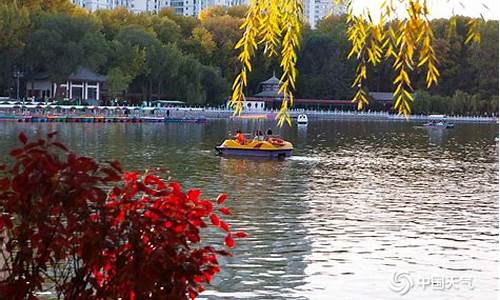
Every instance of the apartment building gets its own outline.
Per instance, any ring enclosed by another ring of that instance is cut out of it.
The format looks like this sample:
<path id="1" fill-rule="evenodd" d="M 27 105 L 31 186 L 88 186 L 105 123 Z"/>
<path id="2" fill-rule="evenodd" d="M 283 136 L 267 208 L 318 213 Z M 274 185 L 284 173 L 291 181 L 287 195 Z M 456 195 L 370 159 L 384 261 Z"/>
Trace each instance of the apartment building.
<path id="1" fill-rule="evenodd" d="M 170 7 L 174 9 L 177 14 L 189 16 L 197 16 L 201 10 L 214 5 L 229 6 L 248 4 L 248 0 L 73 0 L 74 3 L 87 9 L 93 11 L 100 9 L 113 9 L 122 6 L 134 12 L 156 12 L 166 7 Z M 304 0 L 304 10 L 305 16 L 310 25 L 314 28 L 319 21 L 330 14 L 340 14 L 345 12 L 345 7 L 341 5 L 335 5 L 332 0 Z"/>

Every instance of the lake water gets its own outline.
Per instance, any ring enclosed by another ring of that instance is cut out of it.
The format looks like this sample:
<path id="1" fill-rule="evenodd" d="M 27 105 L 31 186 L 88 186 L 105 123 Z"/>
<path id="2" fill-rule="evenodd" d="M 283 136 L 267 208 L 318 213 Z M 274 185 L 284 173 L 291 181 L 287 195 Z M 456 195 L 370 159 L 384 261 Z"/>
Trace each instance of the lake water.
<path id="1" fill-rule="evenodd" d="M 274 161 L 220 158 L 214 155 L 213 147 L 236 129 L 251 130 L 256 124 L 264 130 L 275 123 L 240 123 L 221 120 L 204 125 L 186 124 L 152 124 L 0 123 L 0 157 L 6 160 L 9 149 L 16 145 L 17 132 L 23 130 L 33 137 L 56 129 L 61 140 L 80 153 L 104 160 L 118 158 L 129 169 L 164 167 L 170 169 L 170 175 L 186 187 L 201 188 L 208 198 L 224 191 L 230 194 L 227 204 L 235 214 L 228 219 L 235 229 L 247 231 L 251 237 L 239 241 L 231 259 L 222 259 L 223 269 L 200 299 L 496 299 L 498 292 L 499 251 L 498 242 L 498 145 L 494 140 L 498 133 L 498 125 L 457 124 L 454 130 L 426 130 L 413 123 L 334 121 L 312 122 L 305 128 L 283 128 L 280 133 L 295 145 L 294 157 L 284 161 Z M 403 297 L 395 291 L 407 292 Z"/>

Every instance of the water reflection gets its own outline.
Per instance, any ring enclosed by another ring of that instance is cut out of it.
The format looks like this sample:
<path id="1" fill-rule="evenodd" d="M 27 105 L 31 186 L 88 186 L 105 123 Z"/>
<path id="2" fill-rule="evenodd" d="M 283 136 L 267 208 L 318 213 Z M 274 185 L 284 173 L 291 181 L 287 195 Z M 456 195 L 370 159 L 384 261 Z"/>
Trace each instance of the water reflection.
<path id="1" fill-rule="evenodd" d="M 424 128 L 428 135 L 430 144 L 439 145 L 440 145 L 444 144 L 447 140 L 449 135 L 450 129 L 442 128 Z"/>
<path id="2" fill-rule="evenodd" d="M 189 124 L 31 124 L 5 123 L 0 126 L 0 152 L 5 153 L 16 144 L 16 134 L 21 129 L 38 137 L 49 131 L 58 130 L 60 139 L 74 149 L 102 160 L 119 158 L 127 168 L 138 169 L 164 167 L 186 187 L 201 188 L 209 198 L 224 190 L 231 195 L 227 203 L 235 214 L 228 220 L 234 227 L 249 232 L 251 236 L 238 244 L 233 257 L 223 261 L 223 271 L 203 295 L 205 299 L 402 299 L 399 295 L 389 290 L 388 285 L 394 271 L 407 271 L 415 278 L 446 275 L 474 278 L 474 290 L 464 289 L 439 290 L 415 288 L 403 299 L 493 299 L 498 289 L 498 147 L 494 140 L 499 127 L 491 125 L 458 124 L 455 129 L 439 132 L 415 128 L 415 123 L 328 121 L 311 121 L 306 128 L 274 128 L 275 122 L 215 121 L 205 126 Z M 212 148 L 238 128 L 248 132 L 257 127 L 266 129 L 271 127 L 296 145 L 293 158 L 283 161 L 268 161 L 217 157 Z M 216 236 L 209 236 L 208 241 L 215 241 Z"/>

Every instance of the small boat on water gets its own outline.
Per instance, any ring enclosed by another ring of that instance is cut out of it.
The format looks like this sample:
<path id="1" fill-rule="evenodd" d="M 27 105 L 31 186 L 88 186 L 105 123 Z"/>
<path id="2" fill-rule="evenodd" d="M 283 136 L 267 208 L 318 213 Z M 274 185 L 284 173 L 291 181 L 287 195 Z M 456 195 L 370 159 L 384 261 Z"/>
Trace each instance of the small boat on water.
<path id="1" fill-rule="evenodd" d="M 447 129 L 454 128 L 454 124 L 447 121 L 445 115 L 430 115 L 429 117 L 430 121 L 424 124 L 423 123 L 423 127 L 433 129 Z"/>
<path id="2" fill-rule="evenodd" d="M 303 114 L 299 114 L 301 115 L 298 115 L 297 120 L 297 124 L 300 125 L 307 125 L 308 123 L 308 119 L 307 115 Z"/>
<path id="3" fill-rule="evenodd" d="M 431 121 L 424 124 L 422 125 L 426 128 L 437 129 L 449 129 L 454 128 L 454 125 L 455 124 L 444 121 Z"/>
<path id="4" fill-rule="evenodd" d="M 280 158 L 291 157 L 293 150 L 293 144 L 277 137 L 270 137 L 265 140 L 248 140 L 241 144 L 237 139 L 227 139 L 219 146 L 214 147 L 219 155 L 260 157 L 269 158 Z"/>

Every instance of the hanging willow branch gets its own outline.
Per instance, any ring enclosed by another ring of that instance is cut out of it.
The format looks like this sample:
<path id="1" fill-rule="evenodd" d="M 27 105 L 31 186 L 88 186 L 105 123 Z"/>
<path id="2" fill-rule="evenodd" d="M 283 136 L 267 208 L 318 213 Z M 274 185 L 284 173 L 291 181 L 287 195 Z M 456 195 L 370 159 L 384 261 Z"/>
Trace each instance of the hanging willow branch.
<path id="1" fill-rule="evenodd" d="M 393 82 L 394 108 L 401 114 L 408 116 L 411 112 L 411 107 L 413 100 L 412 74 L 420 70 L 425 71 L 427 88 L 437 85 L 439 76 L 438 63 L 434 48 L 434 34 L 430 25 L 428 0 L 387 0 L 382 3 L 380 15 L 377 22 L 373 20 L 370 11 L 365 11 L 357 16 L 352 9 L 353 0 L 332 0 L 337 5 L 346 5 L 347 37 L 352 46 L 348 57 L 356 57 L 358 64 L 352 87 L 357 89 L 353 99 L 360 111 L 370 103 L 366 86 L 368 65 L 376 66 L 385 60 L 392 62 L 392 67 L 396 74 Z M 241 65 L 240 71 L 234 80 L 231 105 L 235 110 L 235 114 L 241 113 L 245 99 L 244 91 L 248 84 L 247 77 L 252 68 L 252 60 L 260 45 L 267 57 L 279 57 L 281 61 L 282 75 L 280 79 L 282 83 L 279 91 L 282 96 L 282 105 L 277 117 L 280 126 L 286 122 L 291 125 L 289 110 L 293 103 L 297 72 L 296 65 L 301 31 L 304 18 L 302 0 L 251 0 L 249 10 L 241 27 L 243 35 L 235 47 L 240 51 L 239 58 Z M 481 19 L 472 19 L 468 24 L 468 33 L 464 43 L 479 42 Z M 454 28 L 456 18 L 452 17 L 450 21 L 450 33 Z M 396 13 L 404 8 L 403 16 Z"/>
<path id="2" fill-rule="evenodd" d="M 293 104 L 293 95 L 297 74 L 296 66 L 297 60 L 297 52 L 299 45 L 299 41 L 301 34 L 303 15 L 303 5 L 302 0 L 252 0 L 245 20 L 240 28 L 243 30 L 243 35 L 237 44 L 235 48 L 240 51 L 238 58 L 241 64 L 240 72 L 236 77 L 233 84 L 233 91 L 231 99 L 231 105 L 235 110 L 235 114 L 241 113 L 245 99 L 244 91 L 248 84 L 247 77 L 252 68 L 251 60 L 259 46 L 263 46 L 264 53 L 269 57 L 279 57 L 281 61 L 280 65 L 282 69 L 281 84 L 279 91 L 283 96 L 282 105 L 277 117 L 279 126 L 283 125 L 285 121 L 291 125 L 290 117 L 288 111 Z"/>

